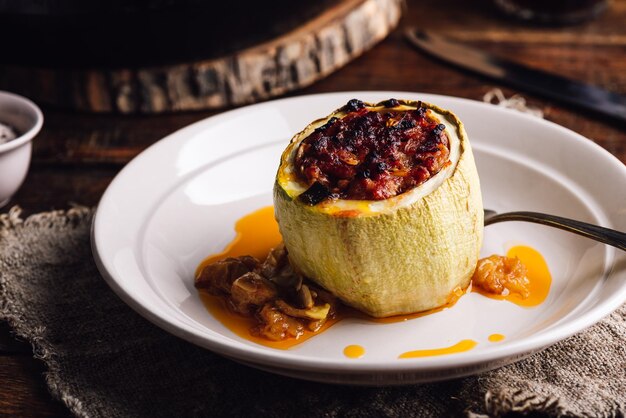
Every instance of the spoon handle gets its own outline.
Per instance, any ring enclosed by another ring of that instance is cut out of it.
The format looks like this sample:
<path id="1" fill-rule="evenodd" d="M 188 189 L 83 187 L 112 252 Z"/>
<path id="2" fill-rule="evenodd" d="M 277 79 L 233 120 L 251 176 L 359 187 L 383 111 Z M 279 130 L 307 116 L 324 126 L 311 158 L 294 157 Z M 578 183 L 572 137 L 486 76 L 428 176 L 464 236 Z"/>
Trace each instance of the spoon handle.
<path id="1" fill-rule="evenodd" d="M 498 222 L 509 221 L 522 221 L 536 223 L 554 227 L 584 236 L 626 251 L 626 233 L 611 229 L 579 221 L 547 214 L 531 212 L 509 212 L 494 215 L 485 219 L 485 226 Z"/>

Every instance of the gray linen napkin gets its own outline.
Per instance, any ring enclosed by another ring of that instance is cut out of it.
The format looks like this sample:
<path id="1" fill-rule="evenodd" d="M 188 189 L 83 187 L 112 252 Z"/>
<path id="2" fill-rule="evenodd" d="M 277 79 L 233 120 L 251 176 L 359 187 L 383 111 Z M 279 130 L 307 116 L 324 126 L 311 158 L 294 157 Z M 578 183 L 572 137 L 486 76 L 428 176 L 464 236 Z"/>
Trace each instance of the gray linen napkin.
<path id="1" fill-rule="evenodd" d="M 526 414 L 619 417 L 626 416 L 626 310 L 625 306 L 593 327 L 521 362 L 482 375 L 433 384 L 374 388 L 326 385 L 277 376 L 240 365 L 170 335 L 149 323 L 121 302 L 102 280 L 92 260 L 89 238 L 92 210 L 81 208 L 37 214 L 23 221 L 15 208 L 8 214 L 0 215 L 0 319 L 6 319 L 17 335 L 33 343 L 36 355 L 47 365 L 46 380 L 52 394 L 63 401 L 74 414 L 85 417 L 186 416 L 265 416 L 396 417 L 479 415 L 500 416 L 513 412 Z"/>

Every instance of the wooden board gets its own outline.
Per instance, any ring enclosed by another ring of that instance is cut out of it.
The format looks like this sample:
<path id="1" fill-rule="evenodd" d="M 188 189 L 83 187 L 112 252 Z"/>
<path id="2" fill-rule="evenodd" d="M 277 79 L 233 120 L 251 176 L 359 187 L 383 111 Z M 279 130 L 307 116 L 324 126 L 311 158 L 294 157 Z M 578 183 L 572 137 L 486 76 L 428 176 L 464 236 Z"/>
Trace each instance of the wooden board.
<path id="1" fill-rule="evenodd" d="M 29 66 L 4 65 L 0 72 L 0 89 L 10 90 L 27 96 L 38 102 L 85 111 L 131 113 L 154 113 L 189 110 L 212 109 L 241 105 L 267 99 L 311 84 L 341 67 L 383 39 L 397 24 L 401 16 L 403 0 L 343 0 L 336 3 L 306 23 L 283 35 L 258 45 L 217 58 L 182 63 L 141 68 L 99 69 L 36 68 Z"/>

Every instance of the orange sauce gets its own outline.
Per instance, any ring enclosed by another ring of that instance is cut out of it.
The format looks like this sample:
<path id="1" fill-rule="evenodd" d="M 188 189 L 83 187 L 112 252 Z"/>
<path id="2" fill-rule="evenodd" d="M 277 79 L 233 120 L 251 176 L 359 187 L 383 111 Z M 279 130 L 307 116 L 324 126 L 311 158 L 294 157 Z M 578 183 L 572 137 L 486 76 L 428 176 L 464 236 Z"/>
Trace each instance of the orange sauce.
<path id="1" fill-rule="evenodd" d="M 200 292 L 201 299 L 209 312 L 221 323 L 241 338 L 269 347 L 279 349 L 288 349 L 307 340 L 346 317 L 357 318 L 379 323 L 394 323 L 408 320 L 438 312 L 453 306 L 469 289 L 456 288 L 451 294 L 446 305 L 431 310 L 405 315 L 399 315 L 386 318 L 374 318 L 354 309 L 342 306 L 335 318 L 331 319 L 316 333 L 307 331 L 297 339 L 274 341 L 251 335 L 250 330 L 255 324 L 253 319 L 232 312 L 221 298 Z M 260 260 L 264 259 L 272 248 L 278 245 L 282 240 L 272 205 L 257 210 L 241 218 L 235 225 L 236 236 L 222 252 L 210 256 L 203 260 L 196 270 L 196 275 L 207 265 L 224 258 L 251 255 Z M 530 295 L 526 300 L 515 294 L 505 296 L 484 294 L 495 299 L 505 299 L 523 306 L 534 306 L 540 304 L 546 297 L 550 288 L 551 278 L 546 264 L 542 256 L 530 247 L 516 246 L 508 250 L 507 257 L 518 257 L 527 266 L 530 283 Z M 464 340 L 453 346 L 437 349 L 412 351 L 401 355 L 400 358 L 417 357 L 446 354 L 470 350 L 477 344 L 472 340 Z M 360 358 L 363 354 L 353 357 L 362 347 L 351 344 L 344 350 L 344 354 L 351 358 Z"/>
<path id="2" fill-rule="evenodd" d="M 273 341 L 265 338 L 252 335 L 250 331 L 256 324 L 253 318 L 246 317 L 238 314 L 230 310 L 223 299 L 219 297 L 210 295 L 204 292 L 199 292 L 202 300 L 208 311 L 221 323 L 235 334 L 242 338 L 267 347 L 285 350 L 290 348 L 305 341 L 330 327 L 339 320 L 338 318 L 330 319 L 315 333 L 307 330 L 297 339 L 291 338 L 277 341 Z"/>
<path id="3" fill-rule="evenodd" d="M 250 255 L 260 260 L 265 259 L 270 250 L 278 245 L 282 240 L 274 214 L 273 206 L 269 206 L 257 210 L 251 213 L 246 215 L 236 222 L 235 227 L 236 236 L 226 247 L 222 252 L 210 256 L 203 260 L 196 270 L 196 275 L 206 266 L 224 258 Z"/>
<path id="4" fill-rule="evenodd" d="M 505 338 L 505 336 L 501 334 L 496 334 L 498 333 L 489 335 L 488 340 L 491 342 L 499 342 L 504 340 Z"/>
<path id="5" fill-rule="evenodd" d="M 365 348 L 359 345 L 349 345 L 344 348 L 343 352 L 346 357 L 355 359 L 360 358 L 365 354 Z"/>
<path id="6" fill-rule="evenodd" d="M 415 358 L 435 356 L 451 354 L 469 351 L 477 345 L 476 341 L 470 339 L 460 340 L 457 344 L 451 346 L 442 348 L 426 349 L 411 351 L 404 353 L 399 356 L 400 359 L 411 358 Z"/>
<path id="7" fill-rule="evenodd" d="M 196 275 L 207 265 L 224 258 L 251 255 L 260 260 L 265 259 L 271 249 L 279 244 L 282 240 L 274 214 L 273 206 L 269 206 L 257 210 L 241 218 L 235 225 L 236 236 L 226 247 L 222 252 L 210 256 L 203 260 L 196 270 Z M 252 335 L 249 330 L 256 324 L 254 320 L 231 311 L 226 305 L 223 299 L 208 294 L 204 292 L 199 292 L 202 300 L 208 311 L 221 323 L 241 338 L 269 347 L 279 349 L 287 349 L 308 339 L 337 322 L 337 318 L 329 320 L 321 329 L 314 333 L 307 330 L 297 339 L 292 338 L 279 341 L 274 341 Z"/>
<path id="8" fill-rule="evenodd" d="M 428 315 L 445 310 L 455 305 L 461 296 L 465 294 L 467 290 L 457 287 L 453 291 L 448 297 L 448 301 L 442 306 L 428 310 L 409 314 L 404 314 L 381 318 L 375 318 L 353 308 L 342 305 L 339 317 L 343 318 L 348 317 L 362 319 L 372 322 L 385 324 L 401 322 Z"/>
<path id="9" fill-rule="evenodd" d="M 484 292 L 475 286 L 472 290 L 493 299 L 506 300 L 524 307 L 533 307 L 539 305 L 547 298 L 550 288 L 552 279 L 547 264 L 542 255 L 531 247 L 519 245 L 515 246 L 508 250 L 507 257 L 518 257 L 527 269 L 527 277 L 529 280 L 529 296 L 525 298 L 516 293 L 511 293 L 507 295 L 498 295 Z"/>

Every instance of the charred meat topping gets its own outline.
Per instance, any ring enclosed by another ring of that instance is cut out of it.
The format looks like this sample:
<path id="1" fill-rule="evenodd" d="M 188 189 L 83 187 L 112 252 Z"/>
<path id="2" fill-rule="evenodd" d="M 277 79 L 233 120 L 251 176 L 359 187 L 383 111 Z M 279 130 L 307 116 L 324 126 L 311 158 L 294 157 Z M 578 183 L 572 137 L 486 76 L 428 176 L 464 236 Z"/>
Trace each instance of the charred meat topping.
<path id="1" fill-rule="evenodd" d="M 296 173 L 310 187 L 301 199 L 305 204 L 314 205 L 328 198 L 363 200 L 382 200 L 401 194 L 423 183 L 442 169 L 449 162 L 449 139 L 445 132 L 445 125 L 437 123 L 426 108 L 402 111 L 386 108 L 381 111 L 370 110 L 356 99 L 351 101 L 343 108 L 348 113 L 342 119 L 331 118 L 301 142 L 297 151 L 295 162 Z M 398 102 L 391 99 L 383 103 L 396 107 Z"/>
<path id="2" fill-rule="evenodd" d="M 382 105 L 387 108 L 391 108 L 399 106 L 400 104 L 398 100 L 393 98 L 388 99 L 380 103 Z"/>
<path id="3" fill-rule="evenodd" d="M 315 182 L 304 192 L 298 196 L 299 200 L 309 205 L 313 206 L 330 197 L 331 197 L 331 193 L 329 189 L 321 184 L 317 182 Z"/>
<path id="4" fill-rule="evenodd" d="M 351 99 L 343 108 L 344 111 L 348 112 L 352 112 L 357 111 L 365 107 L 365 103 L 360 100 L 356 99 Z"/>

